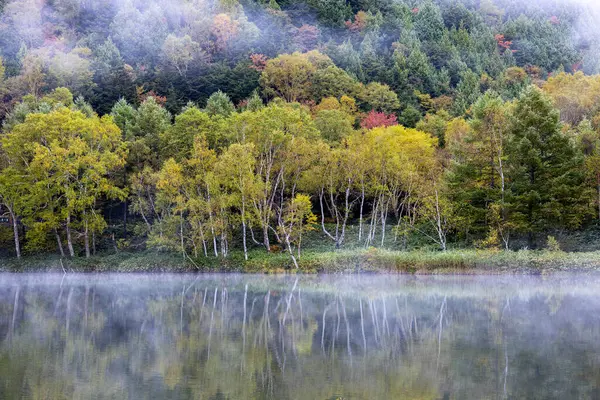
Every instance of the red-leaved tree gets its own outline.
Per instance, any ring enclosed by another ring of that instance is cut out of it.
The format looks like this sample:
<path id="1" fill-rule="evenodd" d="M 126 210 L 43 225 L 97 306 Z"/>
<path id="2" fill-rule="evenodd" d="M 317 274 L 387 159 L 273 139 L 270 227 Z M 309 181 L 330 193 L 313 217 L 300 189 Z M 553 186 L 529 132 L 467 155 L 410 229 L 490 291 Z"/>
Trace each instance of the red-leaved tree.
<path id="1" fill-rule="evenodd" d="M 386 114 L 382 112 L 377 112 L 373 110 L 368 113 L 366 117 L 361 120 L 360 126 L 365 129 L 371 129 L 377 127 L 387 127 L 392 126 L 398 124 L 396 115 L 392 114 Z"/>

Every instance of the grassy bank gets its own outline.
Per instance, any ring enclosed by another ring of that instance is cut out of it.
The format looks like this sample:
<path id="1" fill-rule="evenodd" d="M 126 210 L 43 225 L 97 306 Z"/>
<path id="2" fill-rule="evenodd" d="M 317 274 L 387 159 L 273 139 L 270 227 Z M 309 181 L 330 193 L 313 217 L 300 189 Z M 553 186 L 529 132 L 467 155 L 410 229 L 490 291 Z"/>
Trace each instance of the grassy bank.
<path id="1" fill-rule="evenodd" d="M 126 252 L 99 255 L 89 258 L 62 259 L 50 256 L 29 256 L 19 260 L 13 258 L 0 260 L 0 271 L 9 272 L 34 272 L 38 271 L 69 272 L 237 272 L 260 273 L 341 273 L 374 272 L 425 274 L 536 274 L 566 271 L 589 272 L 600 271 L 600 252 L 560 252 L 523 250 L 519 251 L 507 251 L 454 250 L 445 252 L 425 251 L 411 251 L 407 252 L 369 249 L 365 250 L 348 250 L 333 252 L 307 252 L 301 256 L 299 270 L 294 269 L 289 257 L 285 254 L 268 254 L 259 251 L 251 253 L 248 261 L 244 260 L 241 253 L 233 253 L 229 258 L 183 258 L 181 254 L 145 251 L 136 253 Z"/>

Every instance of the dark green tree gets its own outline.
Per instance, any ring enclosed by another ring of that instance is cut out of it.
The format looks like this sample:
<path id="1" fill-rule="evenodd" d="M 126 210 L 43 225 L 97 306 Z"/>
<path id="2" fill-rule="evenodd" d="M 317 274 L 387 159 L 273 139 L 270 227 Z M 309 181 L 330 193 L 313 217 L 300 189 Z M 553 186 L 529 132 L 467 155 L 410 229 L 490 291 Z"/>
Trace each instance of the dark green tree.
<path id="1" fill-rule="evenodd" d="M 561 127 L 558 111 L 553 108 L 551 100 L 539 89 L 531 85 L 525 90 L 516 104 L 510 127 L 510 136 L 507 146 L 507 174 L 510 182 L 507 199 L 510 216 L 517 228 L 528 236 L 530 246 L 535 246 L 535 234 L 555 227 L 578 228 L 589 213 L 589 193 L 584 184 L 584 160 L 580 149 L 573 143 L 571 138 L 561 132 Z"/>

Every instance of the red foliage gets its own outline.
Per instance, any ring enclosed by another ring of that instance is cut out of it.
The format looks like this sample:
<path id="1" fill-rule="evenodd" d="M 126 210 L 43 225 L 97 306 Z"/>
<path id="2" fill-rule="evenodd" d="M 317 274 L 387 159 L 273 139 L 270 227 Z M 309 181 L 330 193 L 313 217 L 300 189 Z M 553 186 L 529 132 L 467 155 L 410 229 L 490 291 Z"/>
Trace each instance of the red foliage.
<path id="1" fill-rule="evenodd" d="M 259 54 L 255 53 L 250 55 L 250 59 L 251 59 L 253 66 L 252 64 L 249 68 L 253 69 L 260 72 L 264 70 L 266 66 L 266 63 L 268 59 L 264 54 Z"/>
<path id="2" fill-rule="evenodd" d="M 549 20 L 550 23 L 554 25 L 556 25 L 560 24 L 560 21 L 558 17 L 556 16 L 552 16 Z"/>
<path id="3" fill-rule="evenodd" d="M 305 24 L 298 28 L 295 33 L 294 40 L 299 47 L 302 51 L 306 51 L 314 49 L 318 43 L 318 39 L 320 34 L 320 30 L 315 26 Z"/>
<path id="4" fill-rule="evenodd" d="M 377 112 L 373 109 L 366 117 L 361 120 L 360 126 L 365 129 L 371 129 L 377 127 L 387 127 L 397 125 L 397 119 L 396 115 L 392 114 L 386 114 L 382 112 Z"/>
<path id="5" fill-rule="evenodd" d="M 420 13 L 418 12 L 420 11 L 419 8 L 413 8 L 412 11 L 413 15 L 414 14 Z"/>
<path id="6" fill-rule="evenodd" d="M 147 92 L 140 95 L 139 94 L 139 99 L 140 103 L 142 103 L 146 101 L 149 97 L 153 97 L 155 99 L 156 103 L 162 106 L 164 106 L 165 105 L 167 101 L 167 97 L 165 96 L 160 96 L 156 94 L 154 90 L 151 90 Z"/>
<path id="7" fill-rule="evenodd" d="M 367 14 L 363 11 L 358 11 L 354 17 L 354 22 L 348 21 L 345 22 L 345 26 L 352 32 L 361 32 L 367 25 Z"/>
<path id="8" fill-rule="evenodd" d="M 582 61 L 578 61 L 572 65 L 572 71 L 575 72 L 580 71 L 583 65 L 583 63 Z"/>
<path id="9" fill-rule="evenodd" d="M 512 51 L 513 53 L 517 51 L 515 50 L 511 50 L 510 48 L 513 43 L 512 41 L 505 40 L 505 36 L 501 34 L 495 34 L 495 39 L 499 47 L 506 50 Z"/>

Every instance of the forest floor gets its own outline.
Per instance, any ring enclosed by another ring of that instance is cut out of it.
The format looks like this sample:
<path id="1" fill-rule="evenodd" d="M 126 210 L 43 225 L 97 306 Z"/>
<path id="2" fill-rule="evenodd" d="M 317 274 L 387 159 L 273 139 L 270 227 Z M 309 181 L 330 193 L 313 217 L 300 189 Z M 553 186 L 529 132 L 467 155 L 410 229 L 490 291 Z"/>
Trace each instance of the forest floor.
<path id="1" fill-rule="evenodd" d="M 481 250 L 417 251 L 393 251 L 377 249 L 322 251 L 305 251 L 299 261 L 299 269 L 295 269 L 289 255 L 285 253 L 269 254 L 259 250 L 252 251 L 249 256 L 249 260 L 245 261 L 242 252 L 233 252 L 227 258 L 207 257 L 193 258 L 176 253 L 150 251 L 136 252 L 122 252 L 110 254 L 99 254 L 88 259 L 82 257 L 66 258 L 45 255 L 24 257 L 20 260 L 13 258 L 0 259 L 0 272 L 207 272 L 284 273 L 396 273 L 419 274 L 542 274 L 560 272 L 600 272 L 600 251 L 586 252 L 571 252 L 540 250 L 503 251 Z"/>

